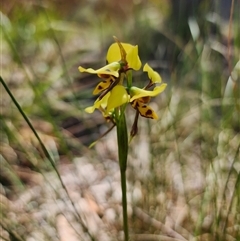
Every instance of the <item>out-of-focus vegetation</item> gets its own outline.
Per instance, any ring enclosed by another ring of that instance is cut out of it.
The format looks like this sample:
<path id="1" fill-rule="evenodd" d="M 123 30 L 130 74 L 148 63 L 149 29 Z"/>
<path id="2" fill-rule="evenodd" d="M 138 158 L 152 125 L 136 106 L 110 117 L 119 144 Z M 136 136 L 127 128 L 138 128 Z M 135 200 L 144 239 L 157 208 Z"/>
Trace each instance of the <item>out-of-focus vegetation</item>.
<path id="1" fill-rule="evenodd" d="M 90 116 L 82 110 L 93 101 L 91 93 L 98 79 L 92 76 L 80 74 L 77 68 L 80 64 L 84 66 L 100 67 L 104 65 L 106 51 L 114 35 L 122 41 L 138 45 L 142 61 L 150 63 L 168 84 L 166 93 L 152 101 L 154 109 L 158 109 L 159 121 L 141 119 L 138 136 L 131 142 L 128 169 L 128 189 L 130 234 L 132 240 L 240 240 L 240 74 L 240 26 L 239 1 L 176 0 L 94 1 L 47 1 L 13 0 L 1 2 L 1 76 L 39 135 L 54 161 L 61 176 L 60 180 L 31 130 L 1 84 L 1 136 L 0 140 L 1 166 L 1 225 L 0 240 L 91 240 L 122 240 L 119 192 L 120 188 L 118 171 L 116 163 L 116 137 L 111 133 L 98 142 L 94 150 L 86 147 L 99 137 L 108 127 L 101 115 L 97 112 Z M 128 109 L 129 127 L 133 120 L 133 112 Z M 147 77 L 135 75 L 135 80 L 140 82 Z"/>

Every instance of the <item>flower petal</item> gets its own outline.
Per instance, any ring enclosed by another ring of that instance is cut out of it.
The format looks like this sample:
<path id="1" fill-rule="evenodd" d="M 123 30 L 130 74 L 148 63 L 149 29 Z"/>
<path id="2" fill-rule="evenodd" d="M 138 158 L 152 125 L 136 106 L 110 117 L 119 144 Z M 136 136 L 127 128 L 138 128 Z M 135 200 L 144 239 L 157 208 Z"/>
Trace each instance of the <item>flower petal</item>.
<path id="1" fill-rule="evenodd" d="M 90 114 L 94 112 L 95 108 L 94 106 L 90 106 L 90 107 L 85 108 L 85 112 L 89 113 Z"/>
<path id="2" fill-rule="evenodd" d="M 155 87 L 152 91 L 141 89 L 137 87 L 131 87 L 130 91 L 132 98 L 131 96 L 130 102 L 131 102 L 137 99 L 144 97 L 152 97 L 156 96 L 165 90 L 165 89 L 167 85 L 167 84 L 164 83 L 159 86 Z"/>
<path id="3" fill-rule="evenodd" d="M 86 69 L 81 66 L 78 68 L 80 72 L 85 72 L 93 74 L 97 74 L 101 76 L 102 75 L 111 75 L 117 77 L 119 77 L 119 73 L 118 72 L 121 67 L 121 65 L 117 62 L 112 62 L 112 63 L 105 66 L 99 69 L 95 70 L 91 68 Z"/>
<path id="4" fill-rule="evenodd" d="M 160 75 L 155 71 L 146 63 L 143 68 L 143 71 L 148 73 L 148 76 L 152 83 L 161 83 L 162 80 Z"/>
<path id="5" fill-rule="evenodd" d="M 138 46 L 134 46 L 130 44 L 125 43 L 121 43 L 121 44 L 125 50 L 127 55 L 126 56 L 126 60 L 128 63 L 128 67 L 133 69 L 135 70 L 139 70 L 141 67 L 141 63 L 140 59 L 138 55 Z M 117 43 L 113 43 L 108 49 L 107 58 L 108 63 L 116 62 L 121 60 L 121 53 L 119 47 Z"/>
<path id="6" fill-rule="evenodd" d="M 148 106 L 145 104 L 137 100 L 136 100 L 131 103 L 133 108 L 138 110 L 141 116 L 146 117 L 144 118 L 158 119 L 158 117 L 155 111 L 149 106 Z"/>
<path id="7" fill-rule="evenodd" d="M 115 80 L 113 76 L 108 76 L 110 77 L 101 82 L 97 85 L 93 92 L 93 95 L 97 95 L 101 92 L 108 88 Z"/>
<path id="8" fill-rule="evenodd" d="M 141 116 L 148 118 L 154 119 L 158 119 L 158 116 L 154 110 L 150 107 L 146 105 L 141 105 L 143 106 L 139 106 L 138 110 Z"/>
<path id="9" fill-rule="evenodd" d="M 121 53 L 119 47 L 117 43 L 113 43 L 109 48 L 107 54 L 107 62 L 110 63 L 116 62 L 121 60 Z M 122 45 L 126 52 L 127 53 L 134 47 L 133 45 L 125 43 L 121 43 L 121 45 Z"/>
<path id="10" fill-rule="evenodd" d="M 141 67 L 141 63 L 140 59 L 138 55 L 138 46 L 136 45 L 137 46 L 133 46 L 127 54 L 126 59 L 128 63 L 128 67 L 133 69 L 135 70 L 139 70 Z"/>
<path id="11" fill-rule="evenodd" d="M 129 101 L 129 97 L 127 92 L 123 85 L 116 85 L 112 90 L 108 100 L 107 108 L 107 112 L 108 112 L 115 108 L 120 106 Z"/>
<path id="12" fill-rule="evenodd" d="M 95 109 L 100 109 L 100 107 L 104 109 L 106 108 L 109 96 L 110 96 L 110 93 L 108 93 L 101 99 L 97 98 L 93 105 L 94 106 L 92 106 L 85 108 L 85 111 L 88 113 L 93 113 Z"/>

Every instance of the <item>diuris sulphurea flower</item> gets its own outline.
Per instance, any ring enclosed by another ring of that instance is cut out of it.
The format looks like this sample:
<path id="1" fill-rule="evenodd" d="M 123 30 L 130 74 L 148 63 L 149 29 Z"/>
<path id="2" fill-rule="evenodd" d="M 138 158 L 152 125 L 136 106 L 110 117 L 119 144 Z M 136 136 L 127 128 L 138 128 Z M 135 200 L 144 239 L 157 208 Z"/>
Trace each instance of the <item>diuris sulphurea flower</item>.
<path id="1" fill-rule="evenodd" d="M 109 48 L 107 55 L 107 60 L 108 64 L 100 69 L 95 70 L 91 68 L 84 68 L 80 65 L 79 70 L 81 72 L 86 72 L 92 74 L 97 74 L 102 80 L 96 87 L 93 92 L 93 95 L 97 95 L 100 94 L 99 98 L 95 101 L 94 106 L 86 108 L 87 113 L 88 112 L 97 108 L 101 107 L 102 102 L 102 98 L 110 92 L 109 98 L 105 98 L 104 102 L 106 106 L 106 112 L 109 112 L 111 108 L 115 108 L 127 102 L 129 99 L 127 96 L 127 91 L 119 86 L 123 86 L 123 74 L 130 69 L 139 70 L 141 67 L 141 62 L 138 55 L 138 46 L 134 46 L 130 44 L 122 43 L 118 42 L 112 44 Z"/>
<path id="2" fill-rule="evenodd" d="M 136 134 L 138 115 L 140 114 L 142 117 L 154 119 L 158 119 L 158 115 L 149 105 L 151 98 L 157 96 L 165 90 L 167 84 L 163 83 L 160 75 L 155 71 L 146 63 L 143 68 L 143 72 L 147 72 L 149 81 L 147 85 L 142 89 L 132 85 L 132 71 L 137 71 L 141 69 L 142 64 L 138 54 L 138 46 L 127 43 L 121 43 L 115 36 L 114 38 L 116 42 L 109 47 L 106 57 L 107 65 L 95 70 L 91 68 L 85 68 L 81 66 L 79 67 L 79 71 L 97 75 L 101 80 L 97 85 L 93 91 L 93 95 L 99 95 L 92 106 L 85 108 L 86 113 L 91 113 L 96 109 L 100 110 L 105 118 L 111 117 L 110 118 L 114 124 L 115 124 L 119 115 L 118 111 L 125 111 L 125 108 L 128 103 L 136 110 L 136 115 L 134 125 L 135 130 L 132 129 L 132 133 Z"/>

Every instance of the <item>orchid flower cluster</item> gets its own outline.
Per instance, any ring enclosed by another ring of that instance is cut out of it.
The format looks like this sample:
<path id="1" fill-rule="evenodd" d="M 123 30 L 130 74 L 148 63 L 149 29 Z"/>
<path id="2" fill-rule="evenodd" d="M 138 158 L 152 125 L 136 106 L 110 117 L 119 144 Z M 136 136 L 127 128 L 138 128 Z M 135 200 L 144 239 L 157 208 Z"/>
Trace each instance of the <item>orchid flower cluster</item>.
<path id="1" fill-rule="evenodd" d="M 139 113 L 142 117 L 154 119 L 159 119 L 156 113 L 148 104 L 153 96 L 155 97 L 165 90 L 167 84 L 162 82 L 161 76 L 146 63 L 143 68 L 143 71 L 148 73 L 149 82 L 143 89 L 132 85 L 132 70 L 139 71 L 142 65 L 142 64 L 138 54 L 138 47 L 127 43 L 121 43 L 115 36 L 114 38 L 116 42 L 109 47 L 106 58 L 107 60 L 107 65 L 99 69 L 95 70 L 91 68 L 84 69 L 81 65 L 79 68 L 79 72 L 86 72 L 92 74 L 97 74 L 101 80 L 94 90 L 92 95 L 98 95 L 98 97 L 92 106 L 85 108 L 86 113 L 93 113 L 95 109 L 99 110 L 108 121 L 109 119 L 115 124 L 117 116 L 119 116 L 119 111 L 125 110 L 126 105 L 130 103 L 130 104 L 136 112 L 135 119 L 131 133 L 132 138 L 137 132 L 137 125 Z"/>

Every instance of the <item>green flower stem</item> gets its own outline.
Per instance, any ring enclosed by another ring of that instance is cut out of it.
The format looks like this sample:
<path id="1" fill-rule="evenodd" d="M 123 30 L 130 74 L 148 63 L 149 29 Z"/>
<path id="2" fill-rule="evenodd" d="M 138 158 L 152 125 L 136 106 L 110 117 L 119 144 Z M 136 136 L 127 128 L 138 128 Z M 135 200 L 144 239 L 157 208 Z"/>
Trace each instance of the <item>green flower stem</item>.
<path id="1" fill-rule="evenodd" d="M 132 70 L 128 70 L 126 74 L 127 76 L 127 87 L 129 90 L 132 86 Z"/>
<path id="2" fill-rule="evenodd" d="M 127 198 L 126 181 L 126 171 L 120 170 L 121 174 L 121 181 L 122 197 L 122 202 L 123 218 L 123 225 L 125 241 L 128 241 L 129 239 L 128 229 L 128 225 L 127 208 Z"/>
<path id="3" fill-rule="evenodd" d="M 127 165 L 128 147 L 128 135 L 126 121 L 124 111 L 121 111 L 121 112 L 116 122 L 117 132 L 118 150 L 119 161 L 120 169 L 124 171 L 126 171 Z"/>
<path id="4" fill-rule="evenodd" d="M 123 218 L 123 227 L 124 231 L 125 241 L 129 241 L 128 227 L 127 206 L 127 197 L 126 176 L 127 160 L 128 152 L 128 137 L 126 121 L 124 111 L 121 111 L 120 115 L 119 115 L 116 123 L 117 129 L 118 150 L 119 161 L 121 177 L 122 200 Z"/>

